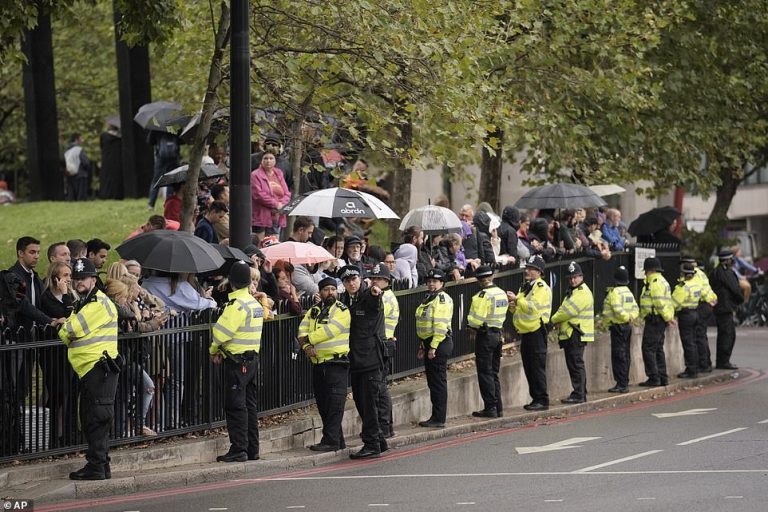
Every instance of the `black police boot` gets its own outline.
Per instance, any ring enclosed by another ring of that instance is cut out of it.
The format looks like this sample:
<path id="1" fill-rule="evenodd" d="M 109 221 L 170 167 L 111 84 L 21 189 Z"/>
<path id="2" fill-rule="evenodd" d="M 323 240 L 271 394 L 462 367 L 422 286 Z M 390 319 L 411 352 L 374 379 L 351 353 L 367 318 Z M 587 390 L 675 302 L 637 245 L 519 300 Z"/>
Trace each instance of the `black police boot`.
<path id="1" fill-rule="evenodd" d="M 478 411 L 474 411 L 471 415 L 475 417 L 488 418 L 497 418 L 498 414 L 495 408 L 491 409 L 485 409 Z"/>
<path id="2" fill-rule="evenodd" d="M 585 397 L 571 396 L 568 397 L 564 399 L 561 399 L 561 403 L 566 404 L 579 404 L 584 403 L 587 401 Z"/>
<path id="3" fill-rule="evenodd" d="M 532 403 L 524 405 L 523 408 L 528 411 L 543 411 L 548 410 L 549 406 L 548 405 L 537 402 L 532 402 Z"/>
<path id="4" fill-rule="evenodd" d="M 658 380 L 649 379 L 645 381 L 638 384 L 639 386 L 644 387 L 658 387 L 662 385 L 660 381 Z"/>
<path id="5" fill-rule="evenodd" d="M 248 456 L 247 452 L 244 451 L 240 452 L 229 452 L 223 455 L 217 457 L 217 462 L 224 462 L 228 463 L 235 462 L 244 462 L 248 460 Z"/>
<path id="6" fill-rule="evenodd" d="M 677 375 L 678 378 L 683 379 L 690 379 L 697 378 L 698 374 L 694 372 L 691 372 L 686 370 L 686 371 L 681 373 Z"/>
<path id="7" fill-rule="evenodd" d="M 428 420 L 419 422 L 419 426 L 429 428 L 443 428 L 445 427 L 445 423 L 439 422 L 435 420 L 431 419 Z"/>
<path id="8" fill-rule="evenodd" d="M 364 446 L 362 449 L 357 452 L 350 454 L 350 458 L 353 459 L 380 458 L 381 456 L 381 451 L 368 447 Z"/>
<path id="9" fill-rule="evenodd" d="M 104 467 L 105 480 L 106 479 L 111 479 L 112 474 L 111 473 L 111 467 L 109 462 L 107 462 Z"/>
<path id="10" fill-rule="evenodd" d="M 615 393 L 626 393 L 630 390 L 625 386 L 621 386 L 617 384 L 617 385 L 609 389 L 608 388 L 608 392 Z"/>
<path id="11" fill-rule="evenodd" d="M 321 442 L 310 446 L 309 448 L 311 451 L 322 452 L 327 452 L 336 451 L 340 449 L 338 446 L 326 444 Z"/>
<path id="12" fill-rule="evenodd" d="M 379 442 L 380 453 L 384 454 L 383 453 L 388 451 L 389 449 L 388 443 L 383 439 L 382 438 Z"/>
<path id="13" fill-rule="evenodd" d="M 79 470 L 69 474 L 69 478 L 72 480 L 106 480 L 104 469 L 99 469 L 89 463 L 86 466 Z"/>
<path id="14" fill-rule="evenodd" d="M 259 460 L 260 458 L 259 454 L 254 452 L 248 452 L 247 456 L 249 461 Z"/>

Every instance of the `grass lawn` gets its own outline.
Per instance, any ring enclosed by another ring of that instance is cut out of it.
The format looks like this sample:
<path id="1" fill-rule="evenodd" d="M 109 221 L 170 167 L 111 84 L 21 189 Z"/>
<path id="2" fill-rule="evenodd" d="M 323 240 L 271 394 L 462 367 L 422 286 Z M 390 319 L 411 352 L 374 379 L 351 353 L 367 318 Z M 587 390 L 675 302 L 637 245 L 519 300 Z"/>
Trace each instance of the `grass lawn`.
<path id="1" fill-rule="evenodd" d="M 51 243 L 78 238 L 88 241 L 93 238 L 101 238 L 115 248 L 132 232 L 146 222 L 151 213 L 146 210 L 146 199 L 137 199 L 78 202 L 42 202 L 14 204 L 0 207 L 0 242 L 2 246 L 0 253 L 0 268 L 6 269 L 16 262 L 15 244 L 19 237 L 27 235 L 41 240 L 42 255 L 37 270 L 42 277 L 46 274 L 48 266 L 45 252 Z M 389 248 L 389 238 L 386 224 L 380 220 L 372 225 L 370 243 Z M 120 260 L 118 254 L 111 249 L 104 271 L 112 262 Z M 158 202 L 155 213 L 162 214 L 161 202 Z"/>
<path id="2" fill-rule="evenodd" d="M 146 208 L 146 199 L 138 199 L 78 202 L 45 202 L 21 203 L 0 207 L 0 242 L 2 246 L 0 253 L 0 268 L 6 269 L 16 262 L 15 246 L 17 238 L 27 235 L 41 240 L 42 255 L 37 270 L 42 277 L 46 274 L 48 265 L 45 252 L 51 243 L 78 238 L 88 241 L 93 238 L 100 238 L 115 248 L 132 232 L 146 222 L 150 214 Z M 107 265 L 120 259 L 116 252 L 110 250 L 110 257 Z M 160 201 L 155 213 L 163 214 Z"/>

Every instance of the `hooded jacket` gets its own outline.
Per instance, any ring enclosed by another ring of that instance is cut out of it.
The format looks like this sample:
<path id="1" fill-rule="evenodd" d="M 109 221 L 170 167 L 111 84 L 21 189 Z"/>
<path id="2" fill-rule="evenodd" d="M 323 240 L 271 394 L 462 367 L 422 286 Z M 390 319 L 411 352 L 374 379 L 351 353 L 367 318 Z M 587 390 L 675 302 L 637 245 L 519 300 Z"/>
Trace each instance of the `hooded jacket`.
<path id="1" fill-rule="evenodd" d="M 520 213 L 518 209 L 511 206 L 506 206 L 502 213 L 502 221 L 498 231 L 498 235 L 500 239 L 500 254 L 507 254 L 519 261 L 517 246 L 518 241 L 517 230 L 519 229 Z"/>
<path id="2" fill-rule="evenodd" d="M 490 218 L 487 213 L 481 211 L 475 214 L 473 220 L 474 224 L 473 233 L 463 241 L 464 252 L 467 259 L 474 259 L 479 258 L 484 265 L 491 265 L 495 263 L 495 256 L 490 241 Z"/>

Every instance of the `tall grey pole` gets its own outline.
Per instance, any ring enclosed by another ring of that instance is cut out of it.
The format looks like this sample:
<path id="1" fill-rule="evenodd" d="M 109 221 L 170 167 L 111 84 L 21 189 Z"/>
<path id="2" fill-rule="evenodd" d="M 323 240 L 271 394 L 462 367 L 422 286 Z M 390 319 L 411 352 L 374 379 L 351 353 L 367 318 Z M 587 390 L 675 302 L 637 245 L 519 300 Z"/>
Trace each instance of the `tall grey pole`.
<path id="1" fill-rule="evenodd" d="M 250 136 L 249 37 L 249 0 L 231 0 L 231 51 L 230 138 L 230 245 L 242 249 L 251 242 L 251 234 Z"/>

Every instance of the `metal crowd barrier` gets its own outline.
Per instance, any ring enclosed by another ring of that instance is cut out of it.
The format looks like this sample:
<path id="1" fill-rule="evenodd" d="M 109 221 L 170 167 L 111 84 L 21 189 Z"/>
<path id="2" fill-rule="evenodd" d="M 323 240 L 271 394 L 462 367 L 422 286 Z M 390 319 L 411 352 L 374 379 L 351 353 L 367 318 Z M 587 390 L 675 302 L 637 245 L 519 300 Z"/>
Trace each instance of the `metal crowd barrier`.
<path id="1" fill-rule="evenodd" d="M 162 330 L 144 334 L 130 332 L 119 335 L 119 351 L 127 360 L 118 385 L 112 445 L 122 445 L 146 440 L 145 429 L 152 429 L 160 438 L 224 426 L 224 396 L 222 367 L 209 363 L 208 350 L 211 340 L 211 326 L 219 312 L 208 310 L 197 314 L 172 316 Z M 66 349 L 51 328 L 0 332 L 0 462 L 57 455 L 83 450 L 85 445 L 77 424 L 78 381 L 66 358 Z M 301 354 L 294 358 L 294 342 L 301 317 L 281 313 L 265 323 L 261 348 L 259 406 L 263 417 L 308 405 L 313 402 L 310 362 Z M 392 366 L 392 377 L 402 377 L 423 371 L 423 362 L 416 358 L 418 342 L 415 332 L 414 311 L 427 293 L 424 286 L 396 292 L 402 314 L 396 331 L 397 345 Z M 479 289 L 475 278 L 447 284 L 446 291 L 453 298 L 455 310 L 452 327 L 454 342 L 454 361 L 474 352 L 466 321 L 472 297 Z M 609 261 L 579 258 L 586 281 L 595 294 L 595 310 L 599 313 L 606 290 L 612 283 L 614 270 L 622 263 L 633 276 L 634 258 L 632 253 L 616 253 Z M 567 286 L 564 274 L 568 260 L 548 263 L 545 277 L 553 289 L 553 309 L 559 305 Z M 499 269 L 494 282 L 504 290 L 519 290 L 523 282 L 524 270 L 508 267 Z M 663 260 L 666 274 L 677 272 L 678 253 L 667 253 Z M 510 315 L 504 328 L 507 341 L 515 338 Z M 631 288 L 638 294 L 643 284 L 632 279 Z"/>

